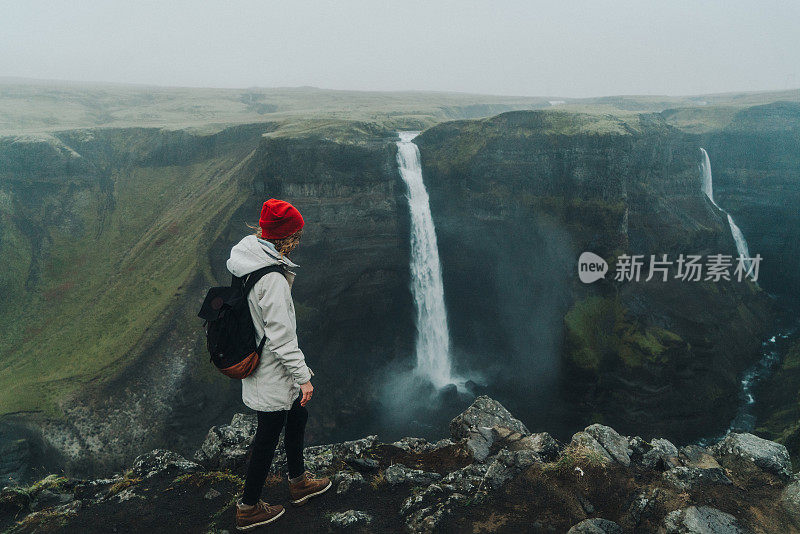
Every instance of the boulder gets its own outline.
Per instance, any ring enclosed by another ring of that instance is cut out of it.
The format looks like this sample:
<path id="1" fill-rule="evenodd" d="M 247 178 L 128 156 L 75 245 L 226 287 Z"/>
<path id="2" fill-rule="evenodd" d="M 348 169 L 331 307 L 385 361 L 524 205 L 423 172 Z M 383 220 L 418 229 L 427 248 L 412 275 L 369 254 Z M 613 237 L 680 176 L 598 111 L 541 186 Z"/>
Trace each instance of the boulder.
<path id="1" fill-rule="evenodd" d="M 615 461 L 626 467 L 630 465 L 631 461 L 630 456 L 633 452 L 629 445 L 628 439 L 617 433 L 613 428 L 598 424 L 594 424 L 587 427 L 584 431 L 595 439 L 609 454 Z"/>
<path id="2" fill-rule="evenodd" d="M 384 474 L 386 480 L 391 486 L 407 483 L 416 486 L 427 486 L 441 479 L 442 475 L 435 473 L 409 468 L 401 464 L 395 464 L 385 469 Z"/>
<path id="3" fill-rule="evenodd" d="M 466 494 L 472 494 L 476 493 L 485 479 L 486 474 L 490 467 L 490 464 L 480 464 L 474 463 L 457 470 L 449 473 L 442 478 L 441 483 L 442 488 L 451 488 L 456 491 Z"/>
<path id="4" fill-rule="evenodd" d="M 571 527 L 567 534 L 625 534 L 621 526 L 612 521 L 600 518 L 590 518 L 592 519 L 587 519 Z"/>
<path id="5" fill-rule="evenodd" d="M 663 525 L 665 534 L 744 534 L 749 533 L 738 521 L 734 516 L 708 506 L 691 506 L 670 512 L 665 518 Z"/>
<path id="6" fill-rule="evenodd" d="M 667 469 L 672 466 L 677 465 L 678 450 L 676 446 L 668 440 L 663 438 L 656 438 L 649 443 L 653 447 L 643 455 L 641 462 L 644 467 L 651 469 Z"/>
<path id="7" fill-rule="evenodd" d="M 351 510 L 353 509 L 333 514 L 330 519 L 331 525 L 335 528 L 340 529 L 344 529 L 356 526 L 369 524 L 373 520 L 372 516 L 363 511 Z"/>
<path id="8" fill-rule="evenodd" d="M 346 463 L 351 467 L 359 471 L 366 472 L 373 472 L 378 470 L 380 465 L 378 461 L 371 458 L 367 458 L 357 457 L 351 456 L 344 459 L 345 463 Z"/>
<path id="9" fill-rule="evenodd" d="M 454 418 L 450 423 L 450 430 L 452 438 L 456 440 L 468 437 L 473 430 L 479 427 L 491 428 L 497 426 L 506 428 L 526 435 L 531 434 L 526 426 L 520 421 L 512 416 L 502 404 L 486 396 L 480 396 L 463 412 Z"/>
<path id="10" fill-rule="evenodd" d="M 201 446 L 194 454 L 194 459 L 211 469 L 224 469 L 234 471 L 241 469 L 246 464 L 249 448 L 257 427 L 257 417 L 253 414 L 236 413 L 233 417 L 230 424 L 212 427 L 209 431 Z"/>
<path id="11" fill-rule="evenodd" d="M 797 478 L 784 489 L 781 495 L 781 503 L 783 508 L 791 518 L 796 526 L 800 526 L 800 478 Z"/>
<path id="12" fill-rule="evenodd" d="M 790 479 L 792 474 L 790 456 L 785 446 L 781 444 L 761 438 L 749 433 L 730 433 L 723 440 L 711 447 L 710 451 L 717 460 L 726 468 L 734 470 L 742 467 L 747 468 L 753 466 L 785 480 Z"/>
<path id="13" fill-rule="evenodd" d="M 202 469 L 197 463 L 187 460 L 180 455 L 172 451 L 157 449 L 148 453 L 141 455 L 134 460 L 131 470 L 133 477 L 146 479 L 167 472 L 172 476 L 177 473 L 193 472 Z"/>
<path id="14" fill-rule="evenodd" d="M 497 489 L 501 487 L 509 480 L 515 477 L 528 467 L 543 460 L 536 452 L 526 449 L 517 451 L 513 451 L 503 450 L 498 453 L 486 472 L 485 479 L 486 486 L 491 489 Z"/>
<path id="15" fill-rule="evenodd" d="M 657 510 L 657 505 L 659 500 L 663 494 L 663 490 L 656 488 L 641 491 L 633 500 L 630 505 L 628 510 L 631 522 L 634 526 L 638 526 L 642 522 L 653 518 Z"/>
<path id="16" fill-rule="evenodd" d="M 570 447 L 575 448 L 584 448 L 596 454 L 602 462 L 607 463 L 613 462 L 613 459 L 606 449 L 591 435 L 584 431 L 573 434 L 570 444 Z"/>
<path id="17" fill-rule="evenodd" d="M 551 461 L 556 459 L 561 449 L 560 445 L 549 433 L 545 432 L 533 434 L 527 436 L 503 427 L 496 426 L 492 428 L 493 440 L 493 447 L 507 449 L 513 451 L 526 449 L 535 451 L 544 461 Z"/>
<path id="18" fill-rule="evenodd" d="M 504 428 L 522 435 L 530 435 L 529 431 L 522 422 L 513 417 L 502 404 L 486 396 L 480 396 L 463 412 L 454 418 L 450 423 L 450 432 L 453 440 L 465 439 L 467 448 L 472 454 L 474 459 L 480 462 L 485 461 L 489 455 L 495 436 L 492 431 L 493 427 Z"/>
<path id="19" fill-rule="evenodd" d="M 713 468 L 703 468 L 682 466 L 678 466 L 670 469 L 663 473 L 664 480 L 678 489 L 682 491 L 693 491 L 704 485 L 731 485 L 732 481 L 727 477 L 723 469 L 719 467 Z"/>
<path id="20" fill-rule="evenodd" d="M 491 428 L 487 427 L 477 427 L 465 441 L 465 447 L 475 461 L 483 463 L 490 454 L 494 439 L 494 435 Z"/>
<path id="21" fill-rule="evenodd" d="M 372 435 L 361 439 L 332 444 L 307 447 L 304 451 L 304 456 L 306 467 L 309 471 L 313 472 L 328 471 L 332 469 L 336 461 L 345 461 L 345 459 L 351 462 L 356 458 L 362 457 L 365 451 L 375 446 L 377 439 L 377 435 Z M 286 461 L 285 455 L 281 450 L 281 454 L 276 456 L 273 467 L 273 472 L 280 472 L 285 469 Z"/>
<path id="22" fill-rule="evenodd" d="M 711 455 L 707 449 L 698 445 L 693 444 L 682 447 L 679 452 L 679 458 L 684 466 L 706 469 L 719 468 L 721 467 L 717 460 Z"/>
<path id="23" fill-rule="evenodd" d="M 332 478 L 332 483 L 337 486 L 336 493 L 341 494 L 348 492 L 352 488 L 365 485 L 365 478 L 358 472 L 338 471 Z"/>

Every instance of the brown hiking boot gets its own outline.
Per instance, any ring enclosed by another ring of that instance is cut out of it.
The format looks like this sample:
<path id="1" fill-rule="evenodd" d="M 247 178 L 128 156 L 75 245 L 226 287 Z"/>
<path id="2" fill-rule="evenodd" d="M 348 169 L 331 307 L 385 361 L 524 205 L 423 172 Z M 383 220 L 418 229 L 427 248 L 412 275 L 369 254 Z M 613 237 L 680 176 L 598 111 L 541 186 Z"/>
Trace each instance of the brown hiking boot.
<path id="1" fill-rule="evenodd" d="M 295 480 L 290 479 L 289 484 L 290 495 L 292 504 L 296 506 L 300 506 L 304 504 L 311 498 L 320 495 L 328 490 L 332 485 L 330 480 L 326 477 L 315 479 L 307 470 L 302 476 Z"/>
<path id="2" fill-rule="evenodd" d="M 240 505 L 236 506 L 235 524 L 237 529 L 243 531 L 252 529 L 273 522 L 283 515 L 285 511 L 284 507 L 279 505 L 271 506 L 263 501 L 259 501 L 256 505 L 248 509 L 242 509 Z"/>

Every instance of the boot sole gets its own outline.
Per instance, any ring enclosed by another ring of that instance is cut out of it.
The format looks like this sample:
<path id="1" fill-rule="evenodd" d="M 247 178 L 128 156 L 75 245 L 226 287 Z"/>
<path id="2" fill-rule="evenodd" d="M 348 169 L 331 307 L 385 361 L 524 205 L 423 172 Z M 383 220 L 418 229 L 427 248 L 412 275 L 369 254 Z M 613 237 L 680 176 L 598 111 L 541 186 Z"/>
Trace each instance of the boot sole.
<path id="1" fill-rule="evenodd" d="M 286 510 L 284 509 L 275 516 L 265 521 L 260 522 L 245 526 L 236 526 L 236 529 L 242 531 L 246 531 L 268 524 L 278 519 L 284 514 Z"/>
<path id="2" fill-rule="evenodd" d="M 322 494 L 332 487 L 332 483 L 333 482 L 329 481 L 328 485 L 323 489 L 314 493 L 307 495 L 300 499 L 291 501 L 292 505 L 297 506 L 301 506 L 305 504 L 310 498 L 321 495 Z"/>

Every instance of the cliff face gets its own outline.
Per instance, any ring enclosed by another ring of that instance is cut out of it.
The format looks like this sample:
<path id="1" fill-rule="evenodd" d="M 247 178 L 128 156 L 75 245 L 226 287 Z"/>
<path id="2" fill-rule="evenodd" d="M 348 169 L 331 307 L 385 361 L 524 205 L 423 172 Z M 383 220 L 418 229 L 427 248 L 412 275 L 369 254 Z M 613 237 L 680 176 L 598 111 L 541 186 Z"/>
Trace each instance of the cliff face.
<path id="1" fill-rule="evenodd" d="M 396 170 L 395 149 L 391 139 L 374 136 L 347 143 L 317 137 L 264 139 L 244 170 L 243 187 L 249 194 L 210 249 L 210 261 L 218 280 L 228 280 L 230 275 L 224 269 L 231 245 L 248 232 L 245 222 L 256 225 L 262 202 L 271 197 L 287 199 L 297 206 L 307 222 L 300 245 L 292 259 L 300 265 L 293 291 L 298 317 L 298 334 L 309 365 L 316 373 L 314 382 L 324 400 L 313 413 L 309 434 L 311 441 L 356 435 L 362 428 L 366 408 L 379 394 L 374 377 L 388 362 L 413 353 L 414 323 L 408 275 L 408 215 L 402 182 Z"/>
<path id="2" fill-rule="evenodd" d="M 321 121 L 299 125 L 268 123 L 230 128 L 212 135 L 150 129 L 84 130 L 0 140 L 0 251 L 9 268 L 0 273 L 0 288 L 9 297 L 0 303 L 13 328 L 1 339 L 0 396 L 10 458 L 50 457 L 77 473 L 119 467 L 149 447 L 166 446 L 186 454 L 210 425 L 228 419 L 240 405 L 238 384 L 217 375 L 209 365 L 195 313 L 207 287 L 230 281 L 224 266 L 230 247 L 250 230 L 266 197 L 282 197 L 298 205 L 308 224 L 294 259 L 300 266 L 294 291 L 300 336 L 320 391 L 307 436 L 311 443 L 355 436 L 372 423 L 381 398 L 382 372 L 390 362 L 409 367 L 413 356 L 414 320 L 408 283 L 408 216 L 404 186 L 396 170 L 394 134 L 369 122 Z M 519 112 L 485 120 L 445 123 L 418 137 L 443 264 L 446 297 L 457 367 L 515 410 L 528 424 L 547 427 L 560 439 L 594 419 L 683 442 L 723 429 L 735 411 L 739 372 L 753 360 L 771 314 L 760 290 L 744 283 L 646 282 L 581 284 L 576 277 L 576 256 L 588 249 L 611 261 L 620 254 L 736 253 L 725 219 L 700 193 L 699 139 L 669 127 L 659 115 L 631 115 L 624 119 L 565 113 Z M 712 142 L 708 145 L 715 171 L 719 170 Z"/>
<path id="3" fill-rule="evenodd" d="M 319 388 L 329 394 L 309 425 L 309 441 L 353 434 L 353 415 L 372 395 L 369 376 L 396 355 L 413 351 L 413 322 L 407 276 L 407 218 L 394 160 L 393 144 L 372 131 L 362 135 L 357 127 L 336 131 L 347 143 L 320 136 L 261 138 L 278 125 L 268 123 L 230 128 L 214 135 L 145 129 L 71 131 L 35 138 L 4 138 L 0 188 L 3 197 L 1 253 L 9 266 L 0 280 L 12 329 L 2 340 L 2 446 L 14 460 L 2 472 L 24 477 L 25 464 L 63 466 L 70 472 L 83 473 L 118 467 L 149 447 L 166 446 L 182 451 L 194 445 L 210 424 L 229 417 L 241 405 L 239 384 L 217 374 L 208 362 L 196 312 L 207 287 L 231 281 L 224 264 L 232 245 L 251 231 L 245 223 L 257 223 L 262 201 L 272 196 L 289 199 L 299 207 L 309 223 L 295 259 L 301 266 L 295 291 L 300 335 Z"/>
<path id="4" fill-rule="evenodd" d="M 733 216 L 747 239 L 751 251 L 762 254 L 761 276 L 763 288 L 771 292 L 797 301 L 800 297 L 800 244 L 796 230 L 800 222 L 800 213 L 797 208 L 800 197 L 800 105 L 796 103 L 779 103 L 753 107 L 737 112 L 727 126 L 698 136 L 712 161 L 717 202 Z"/>
<path id="5" fill-rule="evenodd" d="M 464 368 L 494 369 L 492 392 L 529 422 L 567 431 L 583 421 L 598 419 L 627 431 L 635 425 L 644 434 L 658 433 L 685 442 L 724 428 L 735 410 L 739 373 L 757 358 L 759 344 L 770 314 L 767 301 L 751 283 L 663 281 L 614 283 L 613 272 L 589 287 L 577 281 L 577 259 L 582 251 L 593 251 L 611 262 L 620 254 L 667 254 L 673 261 L 681 254 L 736 254 L 725 219 L 702 195 L 698 141 L 666 125 L 658 115 L 640 115 L 625 120 L 538 112 L 513 112 L 482 121 L 446 123 L 426 131 L 419 140 L 440 245 L 453 338 Z M 516 402 L 512 392 L 530 388 L 539 394 Z"/>
<path id="6" fill-rule="evenodd" d="M 4 138 L 2 142 L 2 255 L 9 268 L 2 273 L 3 309 L 11 327 L 2 336 L 1 404 L 8 436 L 34 438 L 37 433 L 43 445 L 21 446 L 23 450 L 50 449 L 43 457 L 79 471 L 102 466 L 111 467 L 149 447 L 166 442 L 179 449 L 187 446 L 220 411 L 210 400 L 218 394 L 200 373 L 203 349 L 195 313 L 202 292 L 208 285 L 205 239 L 214 239 L 219 221 L 227 221 L 240 202 L 235 176 L 270 124 L 235 128 L 214 135 L 202 136 L 158 130 L 82 130 L 32 138 Z"/>

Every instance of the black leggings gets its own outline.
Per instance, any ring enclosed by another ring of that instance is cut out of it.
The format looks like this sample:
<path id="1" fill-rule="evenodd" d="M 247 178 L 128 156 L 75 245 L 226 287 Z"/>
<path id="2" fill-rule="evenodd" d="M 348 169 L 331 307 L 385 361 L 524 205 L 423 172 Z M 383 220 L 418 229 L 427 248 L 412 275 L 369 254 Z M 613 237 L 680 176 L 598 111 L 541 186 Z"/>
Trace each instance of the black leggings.
<path id="1" fill-rule="evenodd" d="M 303 458 L 304 438 L 304 432 L 308 416 L 308 410 L 300 405 L 301 396 L 300 394 L 288 411 L 256 412 L 258 417 L 258 425 L 251 448 L 251 454 L 243 493 L 242 502 L 247 505 L 253 505 L 258 502 L 268 472 L 270 468 L 281 431 L 285 425 L 284 444 L 287 458 L 289 478 L 295 478 L 301 476 L 305 471 Z"/>

